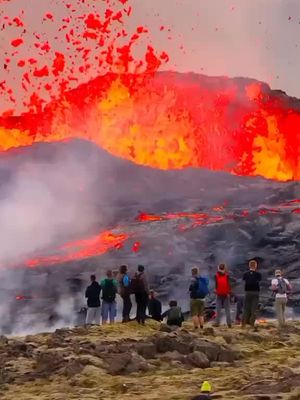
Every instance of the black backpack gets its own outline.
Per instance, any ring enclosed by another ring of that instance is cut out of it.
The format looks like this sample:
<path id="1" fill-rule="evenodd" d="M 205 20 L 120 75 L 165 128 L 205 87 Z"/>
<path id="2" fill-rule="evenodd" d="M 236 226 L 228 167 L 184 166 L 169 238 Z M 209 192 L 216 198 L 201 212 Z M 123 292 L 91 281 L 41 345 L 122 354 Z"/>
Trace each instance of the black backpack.
<path id="1" fill-rule="evenodd" d="M 106 279 L 104 280 L 104 284 L 102 287 L 102 299 L 107 302 L 111 303 L 115 301 L 117 290 L 117 288 L 113 280 L 114 279 Z"/>

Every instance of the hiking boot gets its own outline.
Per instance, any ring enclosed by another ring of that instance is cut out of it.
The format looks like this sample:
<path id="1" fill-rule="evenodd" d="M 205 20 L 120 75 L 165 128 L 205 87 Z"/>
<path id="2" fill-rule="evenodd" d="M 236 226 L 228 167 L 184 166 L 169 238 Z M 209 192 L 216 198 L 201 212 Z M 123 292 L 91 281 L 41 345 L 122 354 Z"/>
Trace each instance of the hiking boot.
<path id="1" fill-rule="evenodd" d="M 232 328 L 232 325 L 230 324 L 227 325 L 228 328 Z"/>

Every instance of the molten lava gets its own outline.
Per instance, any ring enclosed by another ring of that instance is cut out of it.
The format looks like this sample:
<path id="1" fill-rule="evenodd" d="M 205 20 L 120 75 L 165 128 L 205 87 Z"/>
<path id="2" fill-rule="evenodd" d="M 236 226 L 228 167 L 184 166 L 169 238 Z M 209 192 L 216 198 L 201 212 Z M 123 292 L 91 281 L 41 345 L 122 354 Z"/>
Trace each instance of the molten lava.
<path id="1" fill-rule="evenodd" d="M 26 261 L 26 266 L 32 268 L 40 266 L 48 266 L 98 256 L 110 251 L 121 250 L 127 246 L 130 239 L 144 239 L 145 235 L 144 224 L 163 224 L 173 220 L 175 230 L 183 234 L 187 231 L 193 230 L 204 226 L 218 224 L 225 221 L 246 219 L 251 216 L 266 215 L 275 213 L 294 214 L 300 214 L 300 210 L 296 207 L 300 201 L 298 198 L 285 203 L 279 204 L 277 208 L 261 208 L 251 211 L 240 209 L 229 209 L 223 206 L 211 208 L 203 212 L 181 212 L 157 214 L 140 213 L 133 222 L 130 222 L 125 226 L 118 228 L 118 233 L 106 231 L 90 238 L 74 241 L 66 244 L 55 250 L 50 255 L 38 257 Z M 136 240 L 130 248 L 130 252 L 137 253 L 142 250 L 142 241 Z"/>
<path id="2" fill-rule="evenodd" d="M 65 244 L 61 247 L 52 255 L 35 258 L 36 259 L 27 260 L 26 266 L 31 267 L 35 267 L 41 265 L 50 265 L 68 262 L 74 260 L 87 258 L 101 255 L 112 249 L 120 249 L 129 236 L 124 233 L 116 234 L 106 231 L 108 232 L 103 232 L 98 235 L 88 239 L 80 240 Z"/>
<path id="3" fill-rule="evenodd" d="M 277 95 L 260 83 L 239 85 L 236 81 L 224 78 L 217 80 L 205 79 L 196 75 L 181 75 L 174 73 L 161 73 L 154 76 L 145 74 L 127 75 L 108 74 L 65 94 L 63 100 L 51 102 L 42 113 L 34 115 L 29 113 L 19 117 L 5 117 L 0 120 L 0 144 L 2 150 L 7 150 L 13 147 L 26 146 L 38 142 L 47 142 L 78 138 L 90 140 L 115 155 L 132 161 L 136 163 L 162 169 L 171 169 L 189 167 L 203 167 L 215 170 L 224 170 L 235 174 L 252 176 L 259 175 L 264 177 L 283 181 L 300 179 L 300 111 L 288 106 L 288 99 Z"/>
<path id="4" fill-rule="evenodd" d="M 300 179 L 300 112 L 297 102 L 259 82 L 249 80 L 222 78 L 208 78 L 194 74 L 158 73 L 159 68 L 170 59 L 164 51 L 157 52 L 151 45 L 147 45 L 143 57 L 137 60 L 133 55 L 133 48 L 149 34 L 147 27 L 139 26 L 130 34 L 124 29 L 123 20 L 130 17 L 132 9 L 127 0 L 114 1 L 106 0 L 106 7 L 86 2 L 68 3 L 62 0 L 69 14 L 62 19 L 63 25 L 59 28 L 54 24 L 58 17 L 50 13 L 43 14 L 43 23 L 51 24 L 52 30 L 57 29 L 57 37 L 67 48 L 64 54 L 59 51 L 56 42 L 41 41 L 41 37 L 53 37 L 49 34 L 30 32 L 35 37 L 32 45 L 22 13 L 14 18 L 6 16 L 4 26 L 14 27 L 21 35 L 11 37 L 11 50 L 5 52 L 7 71 L 14 62 L 23 72 L 21 83 L 24 107 L 28 109 L 21 117 L 14 117 L 14 108 L 5 113 L 0 120 L 0 149 L 3 151 L 40 142 L 49 142 L 77 138 L 90 140 L 116 156 L 130 160 L 135 163 L 161 169 L 178 169 L 188 167 L 201 167 L 249 176 L 257 176 L 284 181 Z M 0 83 L 0 89 L 13 105 L 18 102 L 14 93 L 5 80 Z M 36 58 L 20 59 L 18 50 L 25 46 L 29 53 L 35 49 L 37 53 Z M 99 77 L 81 85 L 82 77 L 91 71 Z"/>

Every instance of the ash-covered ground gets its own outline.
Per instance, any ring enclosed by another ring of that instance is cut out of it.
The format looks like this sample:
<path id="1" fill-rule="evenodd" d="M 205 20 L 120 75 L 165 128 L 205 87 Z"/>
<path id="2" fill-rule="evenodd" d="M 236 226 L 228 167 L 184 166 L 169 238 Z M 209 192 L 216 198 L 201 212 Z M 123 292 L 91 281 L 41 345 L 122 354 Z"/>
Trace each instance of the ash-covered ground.
<path id="1" fill-rule="evenodd" d="M 62 143 L 40 144 L 2 154 L 0 160 L 1 187 L 0 192 L 1 249 L 0 253 L 1 271 L 0 291 L 1 303 L 1 331 L 23 332 L 44 330 L 56 324 L 67 325 L 77 323 L 77 311 L 85 305 L 84 290 L 92 271 L 100 278 L 108 267 L 114 269 L 125 262 L 133 273 L 138 264 L 145 264 L 151 285 L 165 303 L 172 298 L 179 299 L 184 309 L 188 308 L 188 289 L 190 268 L 195 265 L 212 277 L 219 262 L 227 262 L 232 276 L 235 293 L 242 293 L 241 277 L 250 258 L 257 258 L 264 279 L 261 302 L 266 316 L 272 316 L 272 294 L 269 287 L 275 268 L 282 268 L 293 285 L 293 294 L 290 300 L 290 314 L 297 315 L 300 309 L 300 182 L 283 183 L 257 178 L 240 177 L 224 173 L 190 168 L 182 170 L 163 171 L 136 165 L 128 161 L 114 157 L 88 142 L 74 141 Z M 96 245 L 83 256 L 63 263 L 75 248 L 62 245 L 74 241 L 84 248 L 84 241 L 104 231 L 127 235 L 119 246 L 112 245 L 105 251 Z"/>

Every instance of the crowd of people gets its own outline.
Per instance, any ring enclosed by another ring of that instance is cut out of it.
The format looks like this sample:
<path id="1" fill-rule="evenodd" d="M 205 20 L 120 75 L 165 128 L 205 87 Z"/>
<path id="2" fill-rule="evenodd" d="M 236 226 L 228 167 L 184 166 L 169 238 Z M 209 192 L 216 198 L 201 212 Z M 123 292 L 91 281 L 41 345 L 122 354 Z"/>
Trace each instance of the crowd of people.
<path id="1" fill-rule="evenodd" d="M 86 290 L 87 306 L 86 325 L 99 324 L 102 317 L 102 324 L 114 323 L 117 315 L 117 309 L 116 298 L 118 294 L 121 298 L 123 303 L 122 314 L 122 323 L 131 322 L 132 296 L 134 296 L 136 304 L 136 314 L 134 318 L 138 323 L 144 325 L 147 317 L 151 318 L 159 322 L 165 320 L 168 325 L 181 326 L 184 320 L 184 315 L 181 308 L 176 300 L 171 300 L 166 311 L 162 313 L 162 304 L 157 297 L 155 292 L 149 288 L 144 266 L 139 265 L 134 275 L 130 276 L 127 265 L 122 265 L 117 271 L 108 270 L 104 279 L 98 284 L 95 274 L 91 276 L 91 283 Z M 224 309 L 228 328 L 232 327 L 232 316 L 231 311 L 232 303 L 236 302 L 236 314 L 235 323 L 245 326 L 249 325 L 256 330 L 255 325 L 259 303 L 260 286 L 263 276 L 257 271 L 258 265 L 256 260 L 250 260 L 249 269 L 243 276 L 244 285 L 244 295 L 234 295 L 231 286 L 231 280 L 226 264 L 222 263 L 218 266 L 214 279 L 214 284 L 210 285 L 208 277 L 202 275 L 197 267 L 192 268 L 191 275 L 191 280 L 188 290 L 190 297 L 190 312 L 195 330 L 203 328 L 205 321 L 206 299 L 211 293 L 211 286 L 214 286 L 216 300 L 215 327 L 221 324 L 222 310 Z M 282 327 L 285 323 L 285 311 L 288 299 L 291 292 L 291 286 L 288 280 L 284 278 L 281 270 L 277 269 L 274 278 L 271 283 L 271 289 L 274 296 L 276 313 L 279 326 Z M 101 305 L 100 296 L 102 300 Z"/>

